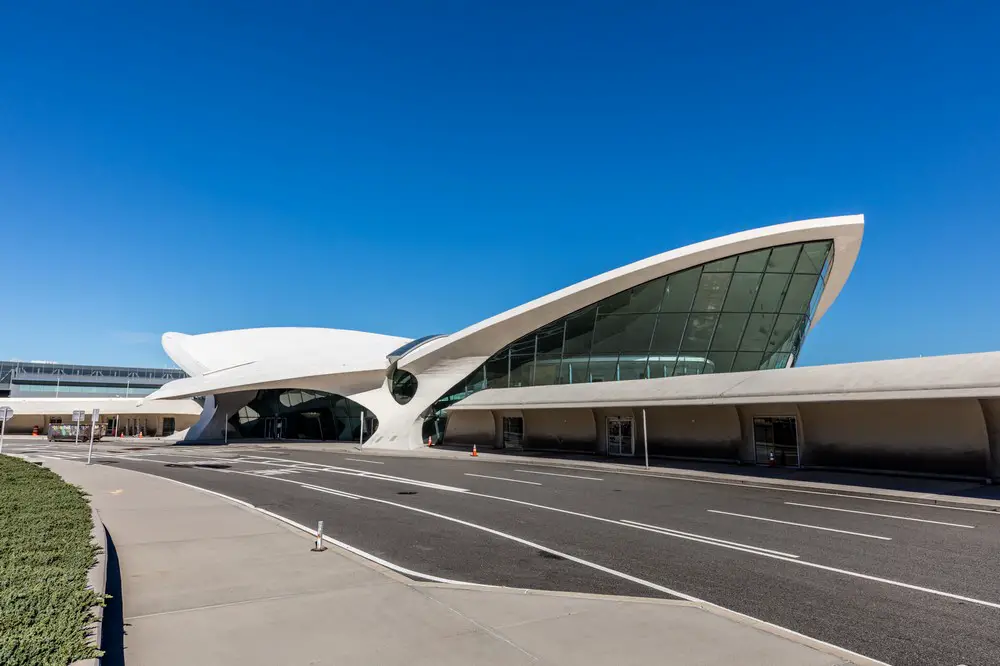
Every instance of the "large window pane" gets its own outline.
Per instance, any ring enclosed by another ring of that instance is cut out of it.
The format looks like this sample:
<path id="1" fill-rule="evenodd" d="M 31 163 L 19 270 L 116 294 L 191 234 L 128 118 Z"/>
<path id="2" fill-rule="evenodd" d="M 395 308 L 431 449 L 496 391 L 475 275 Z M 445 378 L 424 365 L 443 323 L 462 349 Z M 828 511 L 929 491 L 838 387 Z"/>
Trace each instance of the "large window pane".
<path id="1" fill-rule="evenodd" d="M 762 275 L 755 273 L 735 273 L 732 279 L 725 302 L 723 310 L 729 312 L 749 312 L 756 298 Z"/>
<path id="2" fill-rule="evenodd" d="M 599 314 L 609 314 L 627 311 L 630 300 L 630 291 L 624 291 L 606 298 L 598 303 Z"/>
<path id="3" fill-rule="evenodd" d="M 706 361 L 705 357 L 698 355 L 686 355 L 680 357 L 674 369 L 673 376 L 695 375 L 702 374 Z"/>
<path id="4" fill-rule="evenodd" d="M 663 378 L 672 376 L 676 365 L 677 359 L 676 353 L 668 354 L 660 354 L 652 353 L 648 360 L 649 378 Z"/>
<path id="5" fill-rule="evenodd" d="M 776 315 L 770 314 L 752 314 L 749 318 L 740 346 L 740 351 L 763 351 L 769 339 L 773 328 Z"/>
<path id="6" fill-rule="evenodd" d="M 647 364 L 647 354 L 636 354 L 622 353 L 619 358 L 618 376 L 620 380 L 625 380 L 644 379 L 648 377 Z"/>
<path id="7" fill-rule="evenodd" d="M 732 275 L 728 273 L 704 273 L 701 277 L 693 306 L 693 311 L 700 312 L 712 312 L 721 310 Z"/>
<path id="8" fill-rule="evenodd" d="M 721 272 L 733 272 L 736 262 L 736 257 L 734 256 L 712 262 L 705 265 L 704 272 L 708 273 Z"/>
<path id="9" fill-rule="evenodd" d="M 588 354 L 590 350 L 596 313 L 596 308 L 587 310 L 583 313 L 569 317 L 566 322 L 566 329 L 564 355 Z"/>
<path id="10" fill-rule="evenodd" d="M 767 265 L 767 272 L 780 273 L 788 273 L 792 272 L 795 266 L 801 247 L 800 245 L 787 246 L 777 247 L 773 249 Z"/>
<path id="11" fill-rule="evenodd" d="M 662 314 L 658 316 L 651 347 L 651 351 L 668 354 L 674 354 L 678 351 L 688 316 L 687 314 Z"/>
<path id="12" fill-rule="evenodd" d="M 561 359 L 559 354 L 551 355 L 547 355 L 539 354 L 536 359 L 533 377 L 533 385 L 537 386 L 548 385 L 553 385 L 559 383 L 559 375 Z"/>
<path id="13" fill-rule="evenodd" d="M 667 281 L 667 277 L 663 277 L 632 289 L 631 298 L 625 311 L 635 313 L 653 313 L 657 312 L 663 297 Z"/>
<path id="14" fill-rule="evenodd" d="M 797 273 L 818 275 L 821 271 L 831 244 L 828 240 L 823 242 L 806 243 L 803 248 L 796 265 L 795 272 Z"/>
<path id="15" fill-rule="evenodd" d="M 736 268 L 736 272 L 744 272 L 763 273 L 766 267 L 770 249 L 766 249 L 740 255 L 737 261 Z"/>
<path id="16" fill-rule="evenodd" d="M 636 314 L 632 315 L 598 315 L 592 348 L 594 354 L 601 353 L 617 352 L 627 350 L 648 350 L 656 318 L 656 314 Z"/>
<path id="17" fill-rule="evenodd" d="M 532 386 L 532 381 L 533 362 L 534 358 L 532 355 L 520 356 L 511 354 L 510 363 L 510 374 L 509 387 Z"/>
<path id="18" fill-rule="evenodd" d="M 691 315 L 688 322 L 681 348 L 681 352 L 702 351 L 707 351 L 709 347 L 718 317 L 717 314 L 696 314 Z"/>
<path id="19" fill-rule="evenodd" d="M 753 308 L 753 312 L 758 312 L 777 313 L 779 309 L 784 292 L 789 276 L 784 274 L 764 274 Z"/>
<path id="20" fill-rule="evenodd" d="M 589 364 L 589 357 L 575 357 L 573 358 L 564 358 L 561 367 L 559 379 L 559 383 L 564 384 L 584 383 L 588 381 L 587 369 Z"/>
<path id="21" fill-rule="evenodd" d="M 749 315 L 744 313 L 724 313 L 719 316 L 718 324 L 711 345 L 712 350 L 727 351 L 737 351 L 740 339 L 748 319 Z"/>
<path id="22" fill-rule="evenodd" d="M 723 373 L 730 372 L 735 359 L 736 353 L 728 351 L 718 352 L 720 351 L 711 351 L 708 355 L 708 361 L 705 366 L 704 370 L 704 374 L 717 373 Z"/>
<path id="23" fill-rule="evenodd" d="M 780 310 L 783 313 L 799 313 L 804 314 L 808 312 L 809 302 L 814 292 L 818 275 L 808 275 L 803 274 L 792 276 L 787 289 L 785 297 Z"/>
<path id="24" fill-rule="evenodd" d="M 775 352 L 799 330 L 804 319 L 804 315 L 782 314 L 777 317 L 774 327 L 766 348 L 767 353 Z"/>
<path id="25" fill-rule="evenodd" d="M 738 352 L 732 368 L 732 372 L 737 372 L 758 370 L 761 363 L 762 353 L 758 351 L 754 352 Z"/>
<path id="26" fill-rule="evenodd" d="M 499 357 L 494 357 L 487 361 L 486 366 L 486 376 L 487 388 L 508 388 L 508 373 L 509 365 L 508 350 L 504 350 L 503 355 Z"/>
<path id="27" fill-rule="evenodd" d="M 537 334 L 537 354 L 559 354 L 562 350 L 565 322 L 561 322 L 556 326 L 550 326 L 543 329 Z"/>
<path id="28" fill-rule="evenodd" d="M 618 358 L 617 354 L 595 354 L 591 358 L 588 368 L 589 381 L 617 381 L 617 364 Z"/>
<path id="29" fill-rule="evenodd" d="M 661 312 L 689 312 L 697 289 L 701 272 L 701 268 L 694 268 L 669 276 L 661 308 Z"/>

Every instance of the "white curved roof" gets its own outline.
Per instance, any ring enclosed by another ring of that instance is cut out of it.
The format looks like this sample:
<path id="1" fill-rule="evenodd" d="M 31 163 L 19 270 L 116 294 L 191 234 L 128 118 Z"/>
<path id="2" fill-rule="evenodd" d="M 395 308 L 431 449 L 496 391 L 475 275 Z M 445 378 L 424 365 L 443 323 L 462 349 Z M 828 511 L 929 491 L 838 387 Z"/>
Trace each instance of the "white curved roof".
<path id="1" fill-rule="evenodd" d="M 665 275 L 730 256 L 779 245 L 822 240 L 833 240 L 833 259 L 826 284 L 812 321 L 813 325 L 822 317 L 842 288 L 857 258 L 865 225 L 862 214 L 786 223 L 742 232 L 672 250 L 602 274 L 557 291 L 458 331 L 418 346 L 398 359 L 398 367 L 426 378 L 432 373 L 445 383 L 459 381 L 481 361 L 518 338 L 553 321 L 607 297 Z M 191 377 L 171 382 L 152 394 L 157 398 L 187 397 L 265 386 L 274 387 L 325 377 L 325 385 L 345 396 L 378 387 L 390 362 L 386 357 L 410 339 L 355 331 L 315 328 L 262 328 L 193 335 L 168 333 L 163 336 L 164 350 Z M 421 395 L 420 402 L 432 403 L 439 395 Z M 427 392 L 427 382 L 420 381 L 418 391 Z"/>
<path id="2" fill-rule="evenodd" d="M 162 340 L 166 354 L 192 376 L 168 383 L 154 393 L 156 398 L 188 397 L 301 378 L 335 375 L 343 377 L 344 390 L 357 385 L 368 387 L 373 378 L 380 378 L 384 373 L 387 355 L 411 339 L 399 337 L 341 329 L 278 327 L 226 331 L 197 335 L 189 335 L 172 332 L 164 334 Z"/>
<path id="3" fill-rule="evenodd" d="M 553 321 L 612 295 L 654 279 L 692 267 L 734 255 L 779 245 L 832 239 L 834 246 L 832 263 L 826 284 L 811 322 L 814 326 L 828 309 L 845 284 L 859 253 L 864 227 L 864 215 L 851 215 L 791 222 L 736 233 L 673 250 L 615 269 L 544 296 L 475 324 L 455 333 L 423 345 L 401 359 L 398 366 L 416 374 L 441 360 L 473 356 L 489 356 L 510 342 Z"/>

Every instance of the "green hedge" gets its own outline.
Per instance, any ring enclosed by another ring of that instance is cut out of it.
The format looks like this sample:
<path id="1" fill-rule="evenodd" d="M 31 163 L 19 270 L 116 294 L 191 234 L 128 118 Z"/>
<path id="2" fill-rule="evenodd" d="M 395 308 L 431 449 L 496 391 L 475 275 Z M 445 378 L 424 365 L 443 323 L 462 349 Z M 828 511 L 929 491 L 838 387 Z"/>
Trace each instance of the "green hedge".
<path id="1" fill-rule="evenodd" d="M 80 489 L 65 482 L 52 471 L 17 458 L 0 454 L 0 663 L 4 666 L 64 666 L 76 660 L 101 655 L 88 642 L 87 626 L 93 619 L 92 606 L 103 603 L 102 597 L 86 587 L 88 572 L 95 562 L 99 549 L 91 540 L 92 522 L 91 511 L 85 495 Z"/>

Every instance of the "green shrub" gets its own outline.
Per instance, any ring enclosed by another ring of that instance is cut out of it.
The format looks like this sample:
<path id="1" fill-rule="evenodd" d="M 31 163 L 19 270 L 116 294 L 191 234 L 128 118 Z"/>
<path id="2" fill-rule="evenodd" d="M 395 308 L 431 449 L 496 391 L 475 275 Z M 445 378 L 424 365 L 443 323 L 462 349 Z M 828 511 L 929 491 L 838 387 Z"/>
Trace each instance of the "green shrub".
<path id="1" fill-rule="evenodd" d="M 92 521 L 90 508 L 85 495 L 80 489 L 65 482 L 52 471 L 17 458 L 0 454 L 0 663 L 4 666 L 64 666 L 76 660 L 101 655 L 88 641 L 87 625 L 94 620 L 92 607 L 103 602 L 102 597 L 86 587 L 88 572 L 95 562 L 99 549 L 91 540 Z"/>

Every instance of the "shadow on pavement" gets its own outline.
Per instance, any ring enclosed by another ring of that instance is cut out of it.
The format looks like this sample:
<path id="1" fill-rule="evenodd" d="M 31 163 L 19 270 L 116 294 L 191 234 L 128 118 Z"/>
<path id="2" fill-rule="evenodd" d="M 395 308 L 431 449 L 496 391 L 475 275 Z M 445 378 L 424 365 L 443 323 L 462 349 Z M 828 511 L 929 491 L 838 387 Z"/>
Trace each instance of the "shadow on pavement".
<path id="1" fill-rule="evenodd" d="M 122 579 L 118 556 L 111 534 L 107 532 L 107 559 L 106 592 L 110 597 L 107 601 L 104 611 L 101 648 L 105 653 L 101 660 L 102 666 L 125 666 L 124 645 L 125 626 L 122 593 Z"/>

